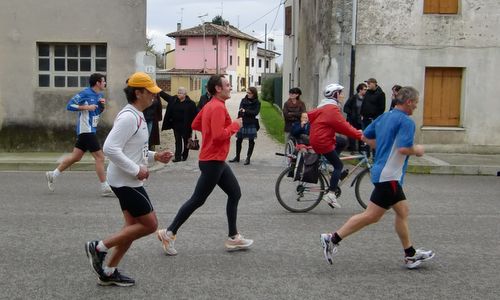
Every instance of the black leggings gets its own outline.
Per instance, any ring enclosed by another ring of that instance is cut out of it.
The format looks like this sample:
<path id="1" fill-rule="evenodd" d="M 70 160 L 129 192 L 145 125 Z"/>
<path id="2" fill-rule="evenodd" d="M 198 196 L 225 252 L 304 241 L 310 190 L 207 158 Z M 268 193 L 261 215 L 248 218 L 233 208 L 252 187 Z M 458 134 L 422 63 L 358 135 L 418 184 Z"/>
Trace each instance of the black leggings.
<path id="1" fill-rule="evenodd" d="M 223 161 L 200 161 L 199 166 L 201 173 L 191 198 L 182 205 L 173 221 L 167 229 L 175 234 L 182 225 L 190 216 L 195 210 L 202 206 L 217 184 L 228 196 L 226 210 L 229 232 L 229 236 L 233 236 L 238 233 L 236 224 L 238 203 L 241 196 L 241 192 L 239 184 L 235 176 L 229 166 Z"/>

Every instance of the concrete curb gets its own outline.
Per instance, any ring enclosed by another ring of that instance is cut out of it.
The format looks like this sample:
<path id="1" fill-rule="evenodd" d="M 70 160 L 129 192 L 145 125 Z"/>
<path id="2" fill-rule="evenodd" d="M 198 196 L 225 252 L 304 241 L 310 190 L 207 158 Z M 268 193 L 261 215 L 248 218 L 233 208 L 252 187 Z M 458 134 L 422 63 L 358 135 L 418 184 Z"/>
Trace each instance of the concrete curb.
<path id="1" fill-rule="evenodd" d="M 497 174 L 500 170 L 500 166 L 482 165 L 453 165 L 449 164 L 445 165 L 440 165 L 422 164 L 417 162 L 413 165 L 411 161 L 408 167 L 408 173 L 421 174 L 461 175 L 480 175 L 497 176 Z M 0 158 L 0 171 L 44 171 L 53 170 L 58 164 L 57 159 L 48 160 L 44 158 L 37 159 L 31 156 L 30 158 L 24 160 L 17 157 L 16 159 Z M 79 162 L 70 167 L 68 171 L 95 171 L 95 166 L 93 160 L 86 159 Z M 166 167 L 166 165 L 161 163 L 157 163 L 149 169 L 152 172 L 156 172 Z"/>

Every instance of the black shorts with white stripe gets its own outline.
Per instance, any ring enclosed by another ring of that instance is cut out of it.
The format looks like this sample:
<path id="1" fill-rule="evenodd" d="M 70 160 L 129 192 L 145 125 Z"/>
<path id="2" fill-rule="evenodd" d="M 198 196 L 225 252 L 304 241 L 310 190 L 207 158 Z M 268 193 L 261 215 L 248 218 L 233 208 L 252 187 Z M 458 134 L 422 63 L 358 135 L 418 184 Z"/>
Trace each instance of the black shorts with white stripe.
<path id="1" fill-rule="evenodd" d="M 145 190 L 142 186 L 140 187 L 130 187 L 126 186 L 122 187 L 115 187 L 111 186 L 111 188 L 119 200 L 122 211 L 127 211 L 134 217 L 139 217 L 148 214 L 154 210 L 150 200 Z"/>

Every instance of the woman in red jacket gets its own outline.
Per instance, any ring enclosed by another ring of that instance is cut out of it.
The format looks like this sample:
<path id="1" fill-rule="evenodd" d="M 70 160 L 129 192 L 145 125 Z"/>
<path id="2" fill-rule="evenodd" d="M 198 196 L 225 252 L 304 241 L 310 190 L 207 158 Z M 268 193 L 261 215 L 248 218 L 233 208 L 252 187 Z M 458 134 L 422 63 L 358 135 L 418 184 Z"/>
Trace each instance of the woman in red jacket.
<path id="1" fill-rule="evenodd" d="M 316 109 L 308 112 L 310 124 L 310 144 L 315 152 L 322 155 L 333 165 L 334 169 L 330 181 L 329 192 L 324 195 L 323 200 L 327 202 L 330 206 L 339 208 L 341 207 L 337 201 L 335 193 L 334 193 L 337 188 L 343 166 L 338 154 L 335 150 L 336 144 L 336 132 L 360 140 L 362 136 L 362 131 L 351 126 L 342 115 L 340 107 L 344 100 L 343 86 L 336 84 L 330 84 L 324 88 L 324 95 L 327 99 L 323 99 Z"/>
<path id="2" fill-rule="evenodd" d="M 229 152 L 230 140 L 231 136 L 238 132 L 242 124 L 242 119 L 231 120 L 224 102 L 230 98 L 231 86 L 227 78 L 222 75 L 215 75 L 210 78 L 207 84 L 207 89 L 213 97 L 202 109 L 197 115 L 191 125 L 193 130 L 202 131 L 202 145 L 199 156 L 199 166 L 201 173 L 191 198 L 182 205 L 173 221 L 167 229 L 158 230 L 157 235 L 163 246 L 166 255 L 177 255 L 174 245 L 177 231 L 196 209 L 202 206 L 217 184 L 228 196 L 226 209 L 229 231 L 225 246 L 228 251 L 249 249 L 254 240 L 244 238 L 239 233 L 236 226 L 238 202 L 241 196 L 241 192 L 239 184 L 229 165 L 225 161 Z"/>

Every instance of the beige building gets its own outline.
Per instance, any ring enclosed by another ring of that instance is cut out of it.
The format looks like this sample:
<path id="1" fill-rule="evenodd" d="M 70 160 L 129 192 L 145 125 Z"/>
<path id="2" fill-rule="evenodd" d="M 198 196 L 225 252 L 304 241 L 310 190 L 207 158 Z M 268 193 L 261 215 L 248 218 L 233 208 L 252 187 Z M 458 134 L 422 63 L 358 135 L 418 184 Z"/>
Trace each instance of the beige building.
<path id="1" fill-rule="evenodd" d="M 389 0 L 383 1 L 353 0 L 349 1 L 291 0 L 285 4 L 285 24 L 283 82 L 283 91 L 286 96 L 290 87 L 299 86 L 309 109 L 320 101 L 321 89 L 328 83 L 337 82 L 349 88 L 371 77 L 375 77 L 387 95 L 386 108 L 390 103 L 391 87 L 395 84 L 415 86 L 421 93 L 420 105 L 413 118 L 417 124 L 416 142 L 428 145 L 428 149 L 458 152 L 500 152 L 500 119 L 498 115 L 500 108 L 496 88 L 497 74 L 500 67 L 500 18 L 500 2 L 481 0 Z"/>
<path id="2" fill-rule="evenodd" d="M 48 0 L 44 1 L 30 0 L 0 1 L 0 151 L 35 151 L 70 150 L 74 144 L 76 113 L 66 111 L 67 101 L 76 93 L 88 85 L 88 76 L 96 71 L 107 75 L 108 88 L 105 93 L 109 102 L 108 109 L 103 113 L 100 124 L 102 138 L 107 132 L 117 111 L 126 104 L 122 90 L 127 76 L 136 70 L 155 72 L 144 67 L 144 51 L 146 43 L 146 0 L 108 0 L 104 1 L 88 0 Z"/>

